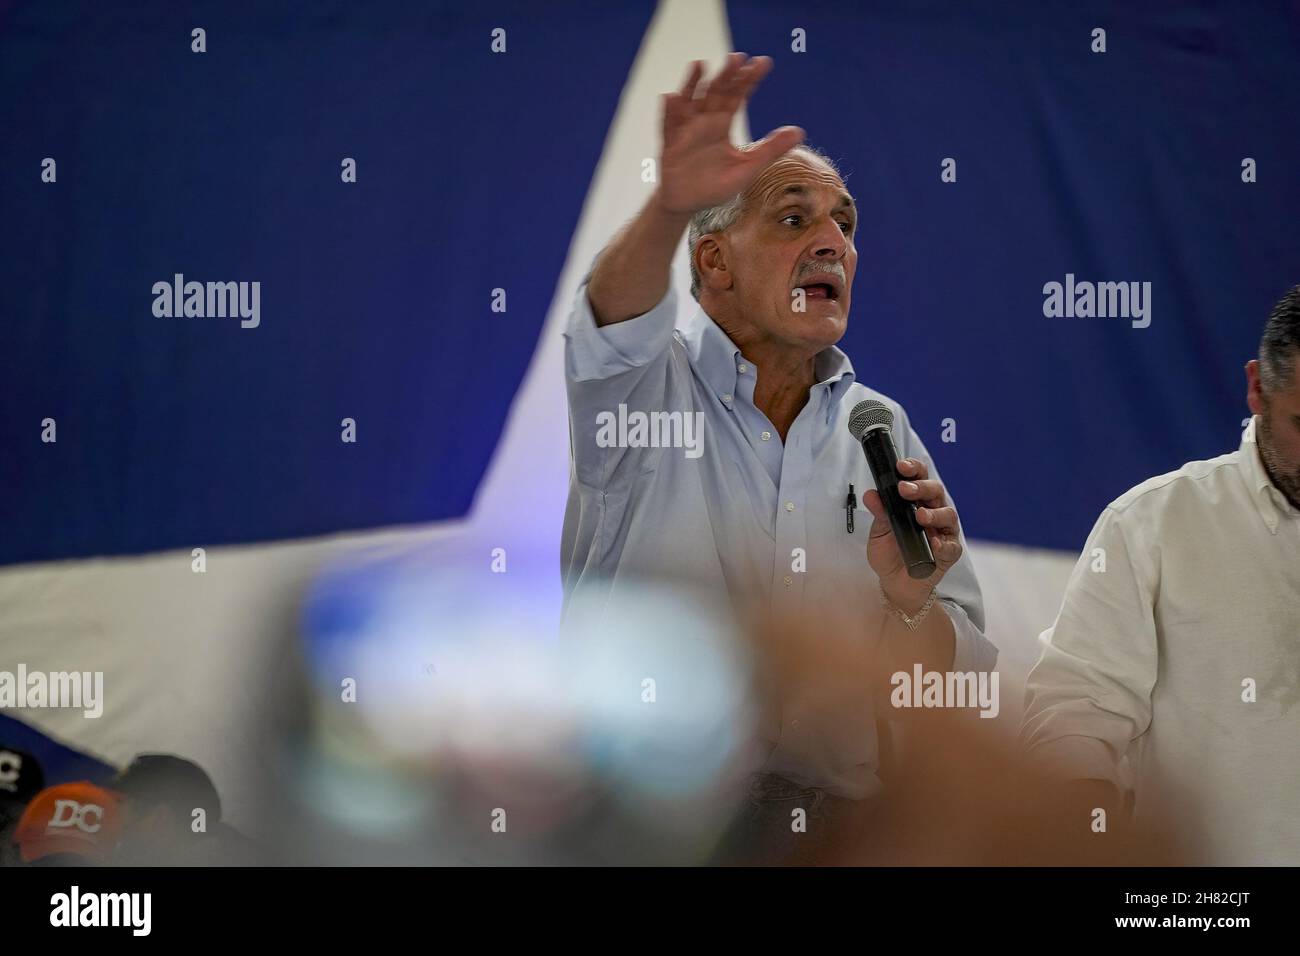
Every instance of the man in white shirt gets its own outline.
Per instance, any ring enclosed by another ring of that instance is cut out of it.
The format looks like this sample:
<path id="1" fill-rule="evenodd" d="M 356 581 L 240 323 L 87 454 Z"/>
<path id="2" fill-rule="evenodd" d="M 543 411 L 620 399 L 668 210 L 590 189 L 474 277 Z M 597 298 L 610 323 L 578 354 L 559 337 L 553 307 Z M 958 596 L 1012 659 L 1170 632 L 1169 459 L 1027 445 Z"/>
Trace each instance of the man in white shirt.
<path id="1" fill-rule="evenodd" d="M 1070 580 L 1057 621 L 1041 637 L 1044 652 L 1028 678 L 1022 740 L 1031 755 L 1072 781 L 1081 828 L 1090 825 L 1092 807 L 1119 808 L 1121 794 L 1132 791 L 1132 825 L 1173 829 L 1194 862 L 1218 865 L 1300 864 L 1300 471 L 1300 289 L 1297 285 L 1273 308 L 1256 359 L 1245 365 L 1251 418 L 1238 450 L 1143 482 L 1109 505 L 1096 523 Z"/>

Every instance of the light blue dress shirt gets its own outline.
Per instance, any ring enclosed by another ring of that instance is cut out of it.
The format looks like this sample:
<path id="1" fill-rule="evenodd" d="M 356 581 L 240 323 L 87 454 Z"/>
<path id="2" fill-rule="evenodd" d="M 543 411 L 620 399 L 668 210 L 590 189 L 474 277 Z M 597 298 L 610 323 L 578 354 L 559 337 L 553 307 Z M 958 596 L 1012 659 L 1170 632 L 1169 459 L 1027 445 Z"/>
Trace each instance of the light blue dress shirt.
<path id="1" fill-rule="evenodd" d="M 934 463 L 897 402 L 857 382 L 846 353 L 833 346 L 816 356 L 816 382 L 785 443 L 752 398 L 758 369 L 700 307 L 682 329 L 674 329 L 677 307 L 674 288 L 648 314 L 604 327 L 597 327 L 583 282 L 567 325 L 565 356 L 571 439 L 570 490 L 563 531 L 562 560 L 566 605 L 576 589 L 616 594 L 625 583 L 644 579 L 680 581 L 744 604 L 796 615 L 805 608 L 852 622 L 852 629 L 827 628 L 826 640 L 877 640 L 883 620 L 877 580 L 865 557 L 871 514 L 861 507 L 862 492 L 875 486 L 864 456 L 845 425 L 852 407 L 868 397 L 886 403 L 894 412 L 893 438 L 900 456 L 922 459 L 936 478 Z M 829 722 L 824 716 L 802 719 L 798 700 L 786 700 L 762 731 L 772 747 L 765 770 L 837 795 L 861 800 L 880 790 L 875 719 L 879 706 L 865 687 L 861 700 Z M 941 581 L 938 598 L 955 625 L 955 671 L 988 671 L 996 664 L 997 650 L 984 635 L 982 598 L 970 559 L 966 553 Z M 610 424 L 622 405 L 624 412 L 702 414 L 702 442 L 693 453 L 686 447 L 626 447 L 610 442 Z M 851 481 L 858 499 L 854 534 L 846 528 L 846 498 Z M 802 549 L 807 570 L 796 571 L 796 549 Z"/>

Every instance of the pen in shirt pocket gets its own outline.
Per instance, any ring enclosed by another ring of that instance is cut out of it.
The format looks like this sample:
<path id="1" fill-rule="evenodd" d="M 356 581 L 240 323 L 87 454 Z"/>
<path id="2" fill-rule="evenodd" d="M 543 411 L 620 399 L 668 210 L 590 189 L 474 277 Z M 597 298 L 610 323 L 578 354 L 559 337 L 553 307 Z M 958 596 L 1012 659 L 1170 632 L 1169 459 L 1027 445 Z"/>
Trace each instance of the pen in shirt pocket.
<path id="1" fill-rule="evenodd" d="M 854 533 L 854 511 L 857 506 L 857 501 L 853 484 L 849 483 L 846 501 L 846 519 L 847 533 Z"/>

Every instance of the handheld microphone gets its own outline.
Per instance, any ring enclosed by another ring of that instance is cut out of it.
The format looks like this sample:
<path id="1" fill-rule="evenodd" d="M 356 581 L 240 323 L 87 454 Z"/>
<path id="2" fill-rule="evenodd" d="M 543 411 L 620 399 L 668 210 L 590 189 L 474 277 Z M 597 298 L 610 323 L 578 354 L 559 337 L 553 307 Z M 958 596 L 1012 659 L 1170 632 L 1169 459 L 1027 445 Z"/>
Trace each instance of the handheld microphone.
<path id="1" fill-rule="evenodd" d="M 849 431 L 861 445 L 909 575 L 913 579 L 924 579 L 934 574 L 937 566 L 928 540 L 915 515 L 916 505 L 901 497 L 897 488 L 900 478 L 897 468 L 898 457 L 891 435 L 894 414 L 884 403 L 869 399 L 859 403 L 852 409 L 848 424 Z"/>

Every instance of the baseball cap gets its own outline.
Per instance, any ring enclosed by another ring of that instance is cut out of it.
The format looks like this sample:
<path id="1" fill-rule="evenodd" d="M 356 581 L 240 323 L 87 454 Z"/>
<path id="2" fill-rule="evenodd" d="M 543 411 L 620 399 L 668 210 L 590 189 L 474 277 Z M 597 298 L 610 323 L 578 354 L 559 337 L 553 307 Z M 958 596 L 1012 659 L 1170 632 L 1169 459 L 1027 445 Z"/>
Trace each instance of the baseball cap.
<path id="1" fill-rule="evenodd" d="M 113 792 L 86 781 L 77 781 L 48 787 L 34 796 L 20 819 L 14 834 L 14 842 L 18 844 L 22 860 L 29 863 L 58 854 L 67 854 L 97 862 L 107 862 L 121 834 L 120 797 Z"/>

